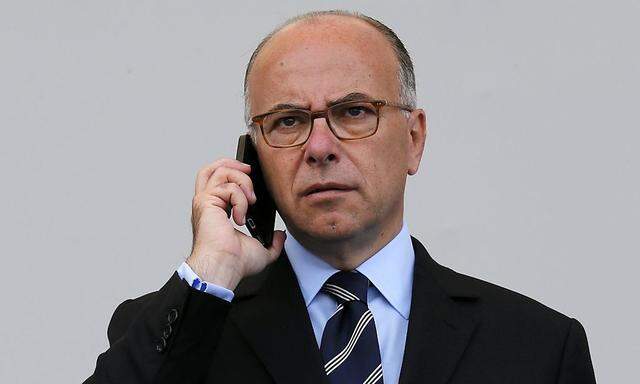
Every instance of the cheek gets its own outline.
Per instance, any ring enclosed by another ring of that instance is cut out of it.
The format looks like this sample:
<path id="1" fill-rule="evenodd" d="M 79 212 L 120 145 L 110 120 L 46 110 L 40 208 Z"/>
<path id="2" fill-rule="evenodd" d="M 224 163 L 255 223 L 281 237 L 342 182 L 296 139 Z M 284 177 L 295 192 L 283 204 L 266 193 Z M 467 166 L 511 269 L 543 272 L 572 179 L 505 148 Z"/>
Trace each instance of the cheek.
<path id="1" fill-rule="evenodd" d="M 407 163 L 406 149 L 399 137 L 385 137 L 381 136 L 379 142 L 374 146 L 375 150 L 369 152 L 365 155 L 362 169 L 365 170 L 364 176 L 367 181 L 370 190 L 377 195 L 390 195 L 396 190 L 406 177 Z"/>
<path id="2" fill-rule="evenodd" d="M 269 166 L 263 166 L 263 171 L 265 175 L 265 178 L 276 204 L 280 207 L 291 203 L 288 202 L 292 200 L 292 187 L 295 174 L 295 168 L 296 160 L 292 158 L 283 156 L 279 156 L 277 159 L 269 162 Z"/>

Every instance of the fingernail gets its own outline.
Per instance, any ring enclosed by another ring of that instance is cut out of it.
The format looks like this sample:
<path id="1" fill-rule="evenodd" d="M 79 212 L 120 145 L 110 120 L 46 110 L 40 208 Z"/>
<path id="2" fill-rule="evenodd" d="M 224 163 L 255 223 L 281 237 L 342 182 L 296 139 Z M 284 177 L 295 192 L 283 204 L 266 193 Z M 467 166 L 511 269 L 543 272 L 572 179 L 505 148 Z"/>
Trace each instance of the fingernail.
<path id="1" fill-rule="evenodd" d="M 257 200 L 257 195 L 256 197 L 255 191 L 252 191 L 252 195 L 254 200 Z"/>

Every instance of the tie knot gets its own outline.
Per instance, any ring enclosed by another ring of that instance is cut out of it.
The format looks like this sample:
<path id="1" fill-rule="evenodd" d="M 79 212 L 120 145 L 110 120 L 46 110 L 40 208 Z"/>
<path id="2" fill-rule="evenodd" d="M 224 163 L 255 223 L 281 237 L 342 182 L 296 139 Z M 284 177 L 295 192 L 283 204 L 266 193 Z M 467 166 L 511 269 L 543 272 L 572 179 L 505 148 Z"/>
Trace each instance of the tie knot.
<path id="1" fill-rule="evenodd" d="M 367 290 L 369 285 L 369 281 L 366 276 L 356 271 L 339 271 L 332 275 L 325 283 L 322 288 L 323 291 L 331 295 L 337 299 L 339 303 L 357 300 L 361 301 L 365 304 L 367 304 Z"/>

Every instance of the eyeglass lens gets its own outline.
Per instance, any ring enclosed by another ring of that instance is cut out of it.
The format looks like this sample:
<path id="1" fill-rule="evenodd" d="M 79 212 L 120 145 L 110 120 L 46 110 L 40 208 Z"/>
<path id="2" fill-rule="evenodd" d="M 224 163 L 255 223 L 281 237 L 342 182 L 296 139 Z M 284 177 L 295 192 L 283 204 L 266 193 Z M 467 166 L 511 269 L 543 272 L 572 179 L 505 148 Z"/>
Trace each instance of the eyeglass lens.
<path id="1" fill-rule="evenodd" d="M 373 104 L 365 102 L 349 102 L 335 105 L 327 110 L 328 123 L 337 137 L 343 139 L 355 139 L 368 136 L 377 129 L 378 115 L 378 110 Z M 312 125 L 312 112 L 303 110 L 287 110 L 274 113 L 265 117 L 262 124 L 264 133 L 270 144 L 281 146 L 295 145 L 306 141 L 310 133 Z"/>

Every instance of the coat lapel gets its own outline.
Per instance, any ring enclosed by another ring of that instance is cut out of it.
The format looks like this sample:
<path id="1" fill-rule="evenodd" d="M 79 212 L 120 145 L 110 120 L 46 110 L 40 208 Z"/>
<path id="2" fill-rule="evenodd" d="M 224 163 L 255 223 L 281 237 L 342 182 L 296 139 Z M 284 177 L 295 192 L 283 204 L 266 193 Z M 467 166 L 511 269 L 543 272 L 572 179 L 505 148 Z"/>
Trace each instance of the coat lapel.
<path id="1" fill-rule="evenodd" d="M 471 336 L 478 322 L 470 312 L 465 310 L 457 300 L 468 304 L 478 298 L 473 293 L 466 290 L 461 279 L 451 278 L 454 272 L 441 266 L 434 261 L 419 241 L 412 237 L 415 255 L 414 278 L 408 329 L 403 362 L 399 382 L 403 384 L 423 383 L 438 384 L 445 384 L 453 373 L 457 364 L 468 344 Z"/>
<path id="2" fill-rule="evenodd" d="M 268 275 L 260 285 L 258 292 L 254 297 L 239 304 L 230 316 L 263 362 L 269 372 L 277 383 L 327 383 L 322 359 L 304 301 L 295 275 L 284 251 L 269 270 Z"/>

